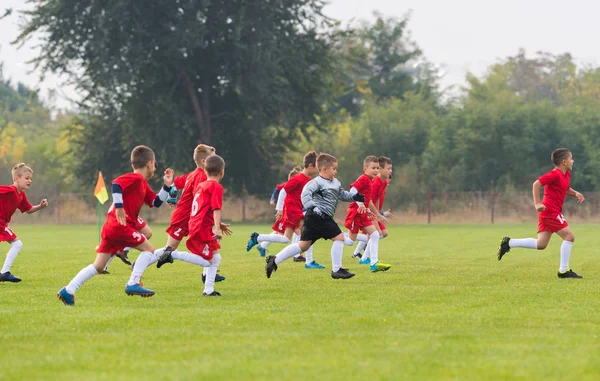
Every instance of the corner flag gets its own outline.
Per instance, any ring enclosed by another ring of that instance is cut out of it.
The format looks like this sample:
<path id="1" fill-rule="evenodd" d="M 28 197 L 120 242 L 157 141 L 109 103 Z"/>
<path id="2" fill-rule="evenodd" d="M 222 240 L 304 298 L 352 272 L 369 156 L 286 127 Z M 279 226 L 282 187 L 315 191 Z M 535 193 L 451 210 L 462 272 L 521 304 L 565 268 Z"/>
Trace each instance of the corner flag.
<path id="1" fill-rule="evenodd" d="M 94 192 L 95 197 L 97 198 L 100 204 L 104 204 L 109 199 L 108 195 L 103 177 L 101 172 L 99 172 L 96 186 Z"/>

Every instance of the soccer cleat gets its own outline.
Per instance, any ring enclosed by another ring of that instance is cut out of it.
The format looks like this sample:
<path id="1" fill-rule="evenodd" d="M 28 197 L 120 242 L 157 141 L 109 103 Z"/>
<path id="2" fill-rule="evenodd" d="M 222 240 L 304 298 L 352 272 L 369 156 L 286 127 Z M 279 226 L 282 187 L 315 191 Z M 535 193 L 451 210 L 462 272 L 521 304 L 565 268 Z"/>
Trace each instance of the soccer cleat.
<path id="1" fill-rule="evenodd" d="M 336 272 L 332 271 L 331 276 L 334 279 L 347 279 L 351 278 L 356 275 L 355 274 L 348 271 L 349 270 L 345 268 L 341 268 Z"/>
<path id="2" fill-rule="evenodd" d="M 352 258 L 357 258 L 361 259 L 362 258 L 362 254 L 360 253 L 353 253 L 352 256 Z"/>
<path id="3" fill-rule="evenodd" d="M 259 234 L 256 232 L 252 232 L 254 233 L 251 233 L 249 240 L 247 244 L 247 252 L 249 252 L 252 248 L 253 247 L 259 243 L 257 239 L 258 239 Z"/>
<path id="4" fill-rule="evenodd" d="M 117 253 L 115 254 L 121 261 L 130 266 L 132 265 L 132 264 L 128 258 L 128 254 L 129 250 L 126 250 L 121 253 Z"/>
<path id="5" fill-rule="evenodd" d="M 167 245 L 164 249 L 162 254 L 160 255 L 156 265 L 158 269 L 164 265 L 164 264 L 169 263 L 173 263 L 173 259 L 171 254 L 173 250 L 173 248 Z"/>
<path id="6" fill-rule="evenodd" d="M 510 251 L 509 240 L 510 242 L 510 237 L 505 236 L 505 237 L 502 238 L 499 249 L 498 250 L 498 255 L 497 253 L 498 260 L 501 260 L 504 255 Z"/>
<path id="7" fill-rule="evenodd" d="M 323 269 L 326 267 L 322 265 L 317 263 L 316 261 L 313 261 L 310 263 L 305 264 L 305 268 L 308 269 Z"/>
<path id="8" fill-rule="evenodd" d="M 213 293 L 208 294 L 204 292 L 203 293 L 202 295 L 205 296 L 210 296 L 208 297 L 217 296 L 221 296 L 221 294 L 219 292 L 215 291 L 211 292 Z"/>
<path id="9" fill-rule="evenodd" d="M 583 278 L 583 276 L 577 274 L 570 269 L 569 270 L 561 273 L 562 272 L 558 272 L 558 274 L 557 274 L 559 278 Z"/>
<path id="10" fill-rule="evenodd" d="M 154 291 L 147 289 L 146 289 L 139 284 L 135 284 L 133 285 L 126 285 L 125 289 L 125 293 L 130 296 L 137 295 L 141 296 L 142 297 L 150 297 L 154 295 L 155 293 Z"/>
<path id="11" fill-rule="evenodd" d="M 306 258 L 302 255 L 301 255 L 297 257 L 294 257 L 293 260 L 295 262 L 306 262 Z"/>
<path id="12" fill-rule="evenodd" d="M 373 272 L 388 271 L 391 267 L 392 266 L 388 264 L 384 264 L 380 262 L 378 262 L 373 265 L 370 265 L 370 271 Z"/>
<path id="13" fill-rule="evenodd" d="M 261 257 L 265 257 L 266 255 L 266 248 L 261 247 L 263 246 L 258 245 L 257 248 L 259 252 Z"/>
<path id="14" fill-rule="evenodd" d="M 269 279 L 273 271 L 277 271 L 278 268 L 275 262 L 275 256 L 271 255 L 270 255 L 266 257 L 266 263 L 265 267 L 267 279 L 268 277 Z"/>
<path id="15" fill-rule="evenodd" d="M 64 304 L 68 306 L 72 306 L 75 305 L 75 296 L 67 292 L 66 287 L 64 287 L 58 292 L 57 296 Z"/>
<path id="16" fill-rule="evenodd" d="M 215 282 L 220 282 L 225 280 L 226 278 L 227 277 L 217 274 L 216 274 L 215 278 Z M 204 284 L 206 280 L 206 275 L 203 274 L 202 277 L 202 283 Z"/>
<path id="17" fill-rule="evenodd" d="M 365 257 L 360 259 L 359 264 L 368 265 L 370 265 L 370 259 L 369 257 Z"/>
<path id="18" fill-rule="evenodd" d="M 0 274 L 0 282 L 10 282 L 17 283 L 21 281 L 21 279 L 11 274 L 9 270 L 8 272 L 7 272 Z"/>
<path id="19" fill-rule="evenodd" d="M 110 273 L 106 270 L 102 270 L 102 271 L 98 273 L 101 275 L 109 275 Z"/>

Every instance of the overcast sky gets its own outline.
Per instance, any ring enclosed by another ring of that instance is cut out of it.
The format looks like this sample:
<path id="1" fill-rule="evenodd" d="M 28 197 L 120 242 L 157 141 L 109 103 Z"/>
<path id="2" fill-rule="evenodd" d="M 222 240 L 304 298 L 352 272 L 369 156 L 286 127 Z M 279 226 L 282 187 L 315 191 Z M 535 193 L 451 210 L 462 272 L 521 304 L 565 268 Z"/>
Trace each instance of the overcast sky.
<path id="1" fill-rule="evenodd" d="M 501 58 L 516 54 L 519 48 L 524 48 L 530 55 L 540 50 L 556 53 L 570 52 L 580 62 L 597 65 L 600 61 L 600 51 L 597 40 L 600 35 L 600 24 L 597 20 L 600 9 L 600 3 L 580 0 L 561 1 L 555 0 L 451 0 L 332 0 L 326 8 L 327 15 L 345 22 L 372 18 L 372 12 L 377 10 L 388 16 L 401 17 L 409 11 L 413 11 L 409 27 L 413 38 L 429 60 L 445 68 L 444 85 L 463 84 L 465 75 L 469 71 L 482 76 L 487 67 Z M 0 21 L 0 61 L 4 61 L 4 76 L 34 86 L 40 86 L 44 97 L 48 88 L 57 88 L 59 81 L 55 78 L 49 78 L 40 84 L 38 73 L 28 74 L 32 67 L 25 62 L 34 56 L 33 43 L 20 49 L 9 44 L 18 34 L 18 17 L 14 15 Z M 22 9 L 24 0 L 0 0 L 0 13 L 5 8 Z M 68 103 L 64 98 L 57 101 L 58 107 L 65 107 Z M 76 96 L 72 91 L 63 88 L 62 92 L 70 96 Z"/>

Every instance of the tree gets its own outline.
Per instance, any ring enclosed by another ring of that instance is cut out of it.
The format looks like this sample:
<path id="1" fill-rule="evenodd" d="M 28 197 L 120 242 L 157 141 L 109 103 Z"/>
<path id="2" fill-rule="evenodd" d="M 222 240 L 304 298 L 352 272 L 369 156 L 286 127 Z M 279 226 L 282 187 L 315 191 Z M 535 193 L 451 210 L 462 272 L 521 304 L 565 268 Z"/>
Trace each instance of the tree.
<path id="1" fill-rule="evenodd" d="M 160 152 L 159 160 L 185 170 L 192 169 L 191 151 L 198 142 L 213 144 L 228 162 L 227 175 L 228 183 L 238 190 L 245 184 L 249 190 L 262 190 L 270 172 L 284 154 L 290 140 L 311 126 L 322 126 L 333 62 L 330 50 L 334 37 L 330 34 L 331 22 L 321 14 L 323 2 L 319 0 L 216 0 L 188 0 L 141 2 L 122 0 L 99 2 L 91 0 L 51 0 L 41 3 L 29 0 L 35 7 L 26 14 L 27 22 L 17 42 L 22 42 L 35 34 L 41 38 L 40 54 L 34 61 L 42 71 L 66 74 L 85 96 L 81 104 L 89 115 L 83 129 L 99 128 L 111 136 L 110 146 L 100 146 L 107 154 L 82 149 L 82 168 L 101 161 L 114 168 L 121 166 L 117 161 L 124 155 L 113 155 L 115 148 L 126 150 L 139 143 L 146 143 Z M 80 139 L 99 137 L 97 132 L 84 131 Z M 99 146 L 92 141 L 80 140 L 82 146 Z"/>

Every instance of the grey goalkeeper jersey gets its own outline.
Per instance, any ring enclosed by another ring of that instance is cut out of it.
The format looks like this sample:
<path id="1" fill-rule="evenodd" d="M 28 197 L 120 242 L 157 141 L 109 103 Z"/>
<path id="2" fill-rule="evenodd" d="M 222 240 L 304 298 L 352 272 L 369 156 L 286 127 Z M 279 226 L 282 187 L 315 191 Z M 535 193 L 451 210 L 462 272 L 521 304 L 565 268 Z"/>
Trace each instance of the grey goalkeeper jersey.
<path id="1" fill-rule="evenodd" d="M 340 182 L 337 179 L 329 180 L 317 175 L 317 177 L 307 183 L 303 189 L 301 196 L 301 200 L 304 208 L 307 210 L 317 207 L 321 215 L 333 218 L 339 200 L 351 202 L 355 193 L 352 193 L 343 189 Z"/>

